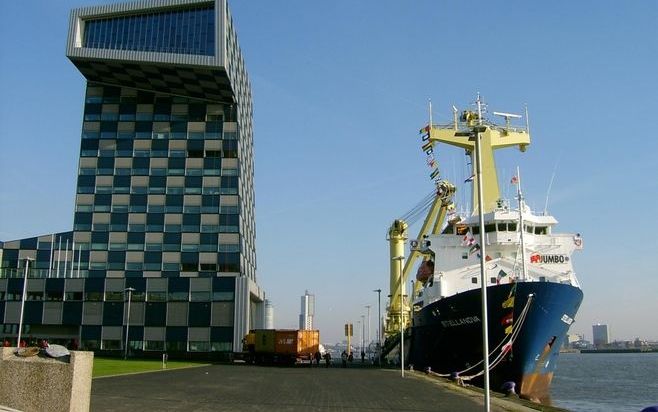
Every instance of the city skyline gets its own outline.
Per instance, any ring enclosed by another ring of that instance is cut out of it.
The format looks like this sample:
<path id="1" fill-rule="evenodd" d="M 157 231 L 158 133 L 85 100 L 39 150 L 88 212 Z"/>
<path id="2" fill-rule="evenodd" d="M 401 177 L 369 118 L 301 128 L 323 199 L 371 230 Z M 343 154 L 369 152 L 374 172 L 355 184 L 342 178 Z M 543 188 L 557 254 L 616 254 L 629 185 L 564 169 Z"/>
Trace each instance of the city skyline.
<path id="1" fill-rule="evenodd" d="M 538 5 L 515 2 L 448 4 L 420 1 L 410 5 L 390 1 L 314 4 L 292 0 L 284 6 L 262 0 L 230 3 L 252 84 L 254 96 L 256 225 L 259 282 L 276 308 L 275 327 L 297 327 L 299 283 L 317 295 L 316 322 L 324 342 L 340 341 L 344 323 L 357 324 L 367 304 L 377 307 L 376 288 L 382 288 L 382 314 L 387 306 L 389 257 L 385 234 L 389 225 L 433 189 L 417 133 L 428 121 L 427 102 L 431 97 L 435 122 L 450 122 L 452 104 L 467 109 L 479 91 L 492 110 L 520 113 L 528 103 L 532 141 L 526 153 L 511 151 L 496 157 L 503 176 L 510 176 L 517 165 L 521 167 L 525 194 L 533 210 L 543 210 L 548 196 L 548 209 L 559 221 L 556 232 L 582 233 L 585 249 L 572 257 L 585 297 L 570 333 L 591 334 L 591 326 L 602 319 L 613 328 L 614 338 L 658 340 L 658 305 L 654 296 L 658 283 L 653 256 L 658 252 L 656 208 L 658 186 L 649 171 L 658 143 L 647 134 L 658 122 L 652 114 L 658 51 L 657 4 L 577 3 L 562 1 Z M 3 148 L 0 158 L 0 240 L 11 240 L 71 229 L 76 167 L 84 88 L 80 77 L 61 53 L 70 8 L 106 3 L 101 0 L 69 0 L 60 2 L 34 1 L 3 4 L 1 58 L 13 56 L 0 70 L 0 136 Z M 437 157 L 443 175 L 458 185 L 457 203 L 464 205 L 470 197 L 463 154 L 438 146 Z M 60 104 L 35 118 L 33 108 L 47 106 L 54 95 Z M 40 30 L 24 31 L 25 21 L 33 21 Z M 642 219 L 641 228 L 624 223 Z M 501 191 L 511 197 L 511 190 L 501 183 Z"/>

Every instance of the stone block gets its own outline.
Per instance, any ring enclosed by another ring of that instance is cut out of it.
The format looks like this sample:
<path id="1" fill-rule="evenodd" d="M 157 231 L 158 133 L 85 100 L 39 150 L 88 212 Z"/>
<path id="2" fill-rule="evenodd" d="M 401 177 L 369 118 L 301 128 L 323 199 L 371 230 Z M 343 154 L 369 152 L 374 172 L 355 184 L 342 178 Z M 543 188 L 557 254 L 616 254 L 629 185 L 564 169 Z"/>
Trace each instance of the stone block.
<path id="1" fill-rule="evenodd" d="M 4 347 L 0 361 L 0 405 L 9 408 L 25 411 L 64 411 L 77 412 L 88 411 L 90 406 L 91 384 L 93 361 L 93 352 L 77 351 L 71 351 L 70 357 L 56 359 L 41 355 L 25 358 L 14 355 L 15 348 Z"/>

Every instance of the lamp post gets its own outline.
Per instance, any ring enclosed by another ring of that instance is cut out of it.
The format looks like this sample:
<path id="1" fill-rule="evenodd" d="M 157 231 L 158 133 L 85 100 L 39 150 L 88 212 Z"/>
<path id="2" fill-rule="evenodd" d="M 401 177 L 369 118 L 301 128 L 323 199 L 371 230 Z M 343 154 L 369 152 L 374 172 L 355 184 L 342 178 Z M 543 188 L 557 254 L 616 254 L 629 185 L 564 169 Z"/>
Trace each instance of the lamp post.
<path id="1" fill-rule="evenodd" d="M 404 256 L 397 256 L 392 259 L 398 261 L 400 266 L 400 330 L 400 349 L 401 371 L 401 377 L 404 378 L 404 289 L 403 268 L 403 264 Z"/>
<path id="2" fill-rule="evenodd" d="M 361 338 L 362 336 L 361 343 L 361 352 L 365 353 L 365 315 L 361 315 L 362 323 L 362 329 Z"/>
<path id="3" fill-rule="evenodd" d="M 381 365 L 381 312 L 381 290 L 380 288 L 372 291 L 378 293 L 378 329 L 377 327 L 378 333 L 378 348 L 377 355 L 378 365 L 382 366 Z"/>
<path id="4" fill-rule="evenodd" d="M 371 342 L 370 323 L 370 311 L 371 305 L 366 305 L 367 313 L 367 326 L 366 330 L 367 336 L 366 342 L 368 346 L 369 346 Z"/>
<path id="5" fill-rule="evenodd" d="M 130 287 L 124 289 L 124 292 L 128 292 L 128 304 L 126 314 L 126 328 L 125 339 L 124 356 L 124 360 L 128 359 L 127 358 L 128 353 L 129 333 L 130 310 L 132 292 L 133 292 L 137 289 Z"/>
<path id="6" fill-rule="evenodd" d="M 476 129 L 474 134 L 475 140 L 475 150 L 477 170 L 477 191 L 478 203 L 480 250 L 480 271 L 481 293 L 482 329 L 483 363 L 484 385 L 484 412 L 490 412 L 490 391 L 489 368 L 489 355 L 488 336 L 487 287 L 485 266 L 486 258 L 486 244 L 484 235 L 485 229 L 484 219 L 483 182 L 481 151 L 482 135 L 480 131 L 482 127 L 482 110 L 480 96 L 478 92 L 477 102 L 479 126 Z M 523 231 L 523 226 L 519 229 Z"/>
<path id="7" fill-rule="evenodd" d="M 26 297 L 27 287 L 28 274 L 29 270 L 29 262 L 35 259 L 27 257 L 25 261 L 24 279 L 22 296 L 21 301 L 20 313 L 18 333 L 17 340 L 17 347 L 16 352 L 20 349 L 23 321 L 24 307 Z"/>

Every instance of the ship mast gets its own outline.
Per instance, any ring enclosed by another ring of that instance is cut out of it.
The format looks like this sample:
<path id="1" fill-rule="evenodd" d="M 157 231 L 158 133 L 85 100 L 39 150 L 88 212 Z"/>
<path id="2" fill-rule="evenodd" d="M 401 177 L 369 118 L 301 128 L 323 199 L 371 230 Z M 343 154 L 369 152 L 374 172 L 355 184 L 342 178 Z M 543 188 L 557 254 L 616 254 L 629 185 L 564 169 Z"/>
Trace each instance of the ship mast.
<path id="1" fill-rule="evenodd" d="M 522 192 L 521 187 L 521 181 L 520 170 L 517 165 L 517 195 L 519 206 L 519 222 L 521 253 L 522 276 L 521 280 L 523 281 L 527 280 L 527 270 L 525 253 L 525 249 L 524 234 L 525 230 L 523 218 L 523 209 L 524 205 Z"/>
<path id="2" fill-rule="evenodd" d="M 530 143 L 530 137 L 527 129 L 511 125 L 509 119 L 519 117 L 509 113 L 493 113 L 506 119 L 505 125 L 495 125 L 489 122 L 485 122 L 482 116 L 482 101 L 477 112 L 469 111 L 463 111 L 459 119 L 448 125 L 429 125 L 429 142 L 434 143 L 439 142 L 462 148 L 471 157 L 475 165 L 474 153 L 475 149 L 475 142 L 472 136 L 473 131 L 476 127 L 481 138 L 480 152 L 482 165 L 482 176 L 478 177 L 473 166 L 473 188 L 477 187 L 477 179 L 482 178 L 486 183 L 483 187 L 483 212 L 487 213 L 495 210 L 497 201 L 501 198 L 494 156 L 494 151 L 498 149 L 516 146 L 523 152 Z M 472 209 L 470 214 L 475 215 L 479 204 L 477 191 L 473 189 Z"/>

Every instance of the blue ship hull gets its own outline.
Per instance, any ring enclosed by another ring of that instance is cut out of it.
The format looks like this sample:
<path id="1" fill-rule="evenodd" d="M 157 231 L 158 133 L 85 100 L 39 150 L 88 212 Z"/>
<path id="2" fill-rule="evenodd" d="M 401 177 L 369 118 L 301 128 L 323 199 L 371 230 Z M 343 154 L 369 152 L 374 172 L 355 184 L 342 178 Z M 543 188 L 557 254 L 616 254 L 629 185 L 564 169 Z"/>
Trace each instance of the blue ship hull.
<path id="1" fill-rule="evenodd" d="M 518 282 L 513 290 L 513 284 L 494 285 L 487 288 L 488 310 L 488 327 L 490 363 L 506 348 L 500 347 L 494 351 L 509 335 L 505 333 L 511 321 L 514 328 L 521 327 L 511 348 L 502 355 L 502 361 L 490 370 L 490 389 L 499 390 L 505 382 L 515 382 L 517 392 L 523 397 L 544 403 L 550 403 L 549 389 L 560 348 L 583 298 L 582 290 L 570 285 L 546 282 Z M 413 315 L 409 361 L 417 370 L 430 367 L 433 372 L 445 374 L 462 371 L 477 364 L 483 359 L 482 338 L 481 290 L 475 289 L 444 298 L 424 307 Z M 482 371 L 482 363 L 461 375 L 466 376 Z M 504 308 L 503 303 L 509 300 L 511 293 L 514 297 L 513 307 Z M 481 377 L 473 379 L 472 383 L 482 386 L 483 381 Z M 521 324 L 522 313 L 527 304 L 527 312 Z M 528 304 L 530 294 L 532 298 Z"/>

